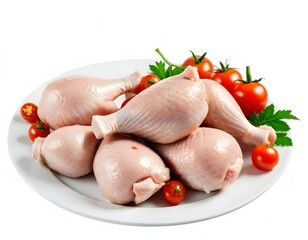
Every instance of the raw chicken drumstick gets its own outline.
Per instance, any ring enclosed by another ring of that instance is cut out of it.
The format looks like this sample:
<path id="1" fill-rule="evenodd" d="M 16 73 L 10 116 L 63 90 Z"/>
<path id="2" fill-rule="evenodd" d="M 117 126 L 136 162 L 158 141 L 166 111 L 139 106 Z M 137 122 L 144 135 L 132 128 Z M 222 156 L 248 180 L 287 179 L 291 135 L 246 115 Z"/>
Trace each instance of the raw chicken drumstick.
<path id="1" fill-rule="evenodd" d="M 138 72 L 134 72 L 133 74 L 119 79 L 109 80 L 96 77 L 84 76 L 70 76 L 61 78 L 51 82 L 45 89 L 42 95 L 38 108 L 38 114 L 40 119 L 54 129 L 64 126 L 77 124 L 86 125 L 91 125 L 92 115 L 105 115 L 116 111 L 118 108 L 114 102 L 115 99 L 124 93 L 129 92 L 134 92 L 139 83 L 141 76 Z"/>
<path id="2" fill-rule="evenodd" d="M 32 147 L 32 154 L 34 159 L 38 160 L 42 163 L 44 163 L 51 169 L 63 175 L 70 177 L 80 177 L 92 172 L 95 153 L 101 141 L 96 139 L 92 131 L 90 126 L 85 126 L 75 125 L 60 128 L 52 132 L 45 138 L 36 138 Z"/>
<path id="3" fill-rule="evenodd" d="M 199 191 L 204 191 L 208 193 L 215 190 L 221 189 L 228 185 L 236 180 L 241 170 L 243 163 L 243 158 L 241 148 L 233 136 L 221 130 L 212 128 L 198 128 L 185 138 L 170 144 L 152 144 L 155 151 L 160 155 L 172 172 L 183 181 L 185 185 Z"/>
<path id="4" fill-rule="evenodd" d="M 240 139 L 247 144 L 256 146 L 260 145 L 269 144 L 267 143 L 273 144 L 276 139 L 276 133 L 272 128 L 268 126 L 264 126 L 256 127 L 250 124 L 244 115 L 242 111 L 237 103 L 231 95 L 223 86 L 216 82 L 210 80 L 204 79 L 203 82 L 204 83 L 208 100 L 208 106 L 209 110 L 207 115 L 202 125 L 203 126 L 208 126 L 217 128 L 225 131 L 229 133 L 233 136 Z"/>
<path id="5" fill-rule="evenodd" d="M 92 123 L 93 132 L 98 139 L 103 138 L 114 132 L 130 133 L 154 142 L 163 143 L 170 143 L 180 139 L 186 136 L 199 127 L 207 113 L 208 109 L 206 95 L 203 81 L 199 79 L 197 69 L 193 67 L 187 67 L 184 72 L 179 75 L 161 81 L 140 93 L 125 105 L 125 107 L 114 113 L 106 116 L 93 116 Z"/>
<path id="6" fill-rule="evenodd" d="M 129 136 L 115 133 L 106 137 L 99 146 L 94 161 L 93 170 L 100 189 L 105 198 L 112 203 L 123 204 L 127 204 L 131 202 L 138 204 L 144 201 L 150 197 L 161 188 L 170 177 L 169 174 L 169 170 L 158 155 L 143 143 Z"/>

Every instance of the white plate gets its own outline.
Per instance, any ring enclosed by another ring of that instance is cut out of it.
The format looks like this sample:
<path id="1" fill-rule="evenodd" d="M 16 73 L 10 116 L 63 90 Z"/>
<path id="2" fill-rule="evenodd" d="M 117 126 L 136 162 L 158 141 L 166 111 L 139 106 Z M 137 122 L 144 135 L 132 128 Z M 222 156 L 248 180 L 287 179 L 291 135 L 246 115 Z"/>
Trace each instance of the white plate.
<path id="1" fill-rule="evenodd" d="M 20 175 L 39 193 L 48 200 L 69 211 L 91 218 L 114 223 L 133 225 L 171 225 L 189 223 L 208 219 L 222 215 L 237 209 L 255 199 L 268 189 L 279 177 L 287 165 L 290 157 L 291 148 L 278 148 L 280 155 L 280 161 L 277 167 L 273 171 L 267 172 L 261 172 L 254 168 L 250 163 L 249 149 L 243 148 L 244 153 L 245 163 L 239 179 L 234 183 L 222 191 L 218 191 L 210 194 L 194 191 L 189 191 L 184 202 L 177 206 L 167 206 L 162 200 L 159 192 L 146 202 L 137 206 L 121 206 L 108 203 L 100 193 L 94 178 L 91 174 L 85 177 L 78 179 L 72 179 L 62 176 L 51 171 L 46 167 L 41 165 L 31 157 L 31 143 L 27 136 L 27 131 L 30 125 L 21 119 L 18 108 L 15 113 L 10 125 L 8 137 L 8 146 L 12 161 Z M 107 78 L 116 78 L 127 75 L 136 70 L 139 70 L 144 73 L 148 72 L 148 64 L 155 62 L 152 60 L 127 60 L 125 61 L 119 61 L 103 63 L 83 67 L 61 75 L 81 74 L 85 74 Z M 47 83 L 46 83 L 34 91 L 25 99 L 23 103 L 30 101 L 38 104 L 42 92 Z M 124 97 L 120 97 L 117 101 L 118 105 L 123 101 Z"/>

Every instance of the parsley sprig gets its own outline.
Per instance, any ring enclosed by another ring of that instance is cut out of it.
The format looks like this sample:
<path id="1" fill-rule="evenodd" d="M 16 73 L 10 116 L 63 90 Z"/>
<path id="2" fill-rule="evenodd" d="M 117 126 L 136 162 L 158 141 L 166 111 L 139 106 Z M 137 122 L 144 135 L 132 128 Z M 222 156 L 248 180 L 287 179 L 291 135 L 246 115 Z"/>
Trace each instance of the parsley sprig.
<path id="1" fill-rule="evenodd" d="M 183 72 L 185 68 L 185 67 L 177 65 L 172 63 L 168 60 L 165 57 L 158 48 L 155 51 L 160 55 L 163 60 L 164 61 L 157 61 L 156 60 L 155 65 L 149 65 L 152 75 L 153 74 L 160 78 L 160 80 L 173 76 L 177 75 Z"/>
<path id="2" fill-rule="evenodd" d="M 298 120 L 300 119 L 293 115 L 291 110 L 281 110 L 275 111 L 274 105 L 272 104 L 271 104 L 265 108 L 262 112 L 258 114 L 254 113 L 253 114 L 249 120 L 251 124 L 257 127 L 262 125 L 266 125 L 270 126 L 275 130 L 277 135 L 277 139 L 275 143 L 275 145 L 280 146 L 293 146 L 292 140 L 288 135 L 289 130 L 290 132 L 290 126 L 283 120 Z"/>
<path id="3" fill-rule="evenodd" d="M 157 62 L 156 60 L 155 65 L 149 65 L 149 67 L 151 71 L 151 73 L 155 75 L 160 78 L 160 80 L 173 76 L 177 75 L 183 72 L 184 68 L 170 66 L 170 64 L 167 68 L 165 62 L 161 61 Z"/>

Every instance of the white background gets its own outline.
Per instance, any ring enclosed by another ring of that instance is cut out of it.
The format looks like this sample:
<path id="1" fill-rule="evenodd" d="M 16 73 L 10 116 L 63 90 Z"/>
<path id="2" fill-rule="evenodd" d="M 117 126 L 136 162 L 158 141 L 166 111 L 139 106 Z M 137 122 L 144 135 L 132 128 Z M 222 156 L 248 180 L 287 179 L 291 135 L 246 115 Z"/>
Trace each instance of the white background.
<path id="1" fill-rule="evenodd" d="M 110 237 L 116 238 L 153 239 L 179 238 L 186 239 L 195 236 L 205 239 L 280 239 L 303 239 L 308 237 L 306 217 L 308 213 L 307 182 L 307 115 L 307 88 L 303 86 L 307 81 L 307 24 L 308 20 L 304 0 L 282 1 L 195 1 L 160 1 L 115 0 L 109 1 L 59 1 L 12 0 L 0 2 L 0 37 L 1 118 L 0 199 L 0 239 L 100 239 Z M 228 58 L 232 65 L 242 70 L 249 64 L 254 78 L 265 77 L 263 84 L 267 87 L 271 100 L 281 108 L 290 109 L 302 120 L 290 122 L 294 144 L 289 165 L 278 181 L 263 195 L 243 208 L 223 216 L 210 220 L 186 225 L 162 227 L 132 227 L 101 222 L 73 214 L 54 205 L 35 192 L 18 174 L 11 162 L 7 148 L 7 131 L 12 116 L 27 95 L 43 83 L 62 73 L 82 66 L 100 62 L 123 59 L 157 58 L 155 47 L 160 48 L 172 61 L 180 63 L 190 54 L 188 50 L 193 50 L 197 53 L 208 52 L 208 57 L 217 65 L 219 61 Z"/>

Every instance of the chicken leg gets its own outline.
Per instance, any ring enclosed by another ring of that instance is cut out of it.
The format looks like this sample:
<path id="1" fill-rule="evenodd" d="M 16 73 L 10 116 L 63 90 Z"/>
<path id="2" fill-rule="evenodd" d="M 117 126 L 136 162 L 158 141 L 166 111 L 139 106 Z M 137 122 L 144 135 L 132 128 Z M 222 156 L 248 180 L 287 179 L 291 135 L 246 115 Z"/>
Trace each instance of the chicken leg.
<path id="1" fill-rule="evenodd" d="M 276 133 L 271 127 L 267 126 L 256 127 L 250 124 L 244 115 L 242 111 L 237 103 L 231 95 L 223 86 L 216 82 L 211 80 L 203 79 L 203 83 L 204 83 L 208 100 L 208 106 L 209 110 L 201 126 L 205 126 L 214 127 L 225 131 L 249 145 L 258 146 L 256 145 L 273 144 L 276 139 Z"/>
<path id="2" fill-rule="evenodd" d="M 38 114 L 40 119 L 44 122 L 48 124 L 51 128 L 56 129 L 63 126 L 79 124 L 84 125 L 91 125 L 92 116 L 97 114 L 104 115 L 109 114 L 119 109 L 114 102 L 115 99 L 124 93 L 129 92 L 134 92 L 138 86 L 141 76 L 138 72 L 134 72 L 133 74 L 119 79 L 108 80 L 96 77 L 84 76 L 70 76 L 61 78 L 51 82 L 44 90 L 38 107 Z"/>
<path id="3" fill-rule="evenodd" d="M 197 69 L 193 67 L 187 67 L 184 72 L 179 75 L 165 79 L 159 82 L 135 96 L 125 107 L 114 113 L 106 116 L 93 116 L 92 123 L 93 132 L 97 138 L 103 138 L 114 132 L 130 133 L 154 142 L 163 143 L 170 143 L 180 139 L 186 136 L 199 127 L 208 111 L 207 101 L 203 81 L 199 79 Z"/>
<path id="4" fill-rule="evenodd" d="M 181 179 L 185 185 L 199 191 L 204 191 L 208 193 L 215 190 L 221 189 L 235 181 L 240 173 L 243 163 L 243 157 L 241 149 L 236 140 L 229 134 L 221 130 L 212 128 L 198 128 L 188 136 L 176 142 L 169 144 L 154 144 L 152 145 L 154 149 L 162 158 L 175 176 Z"/>
<path id="5" fill-rule="evenodd" d="M 127 204 L 131 202 L 138 204 L 144 201 L 150 197 L 161 188 L 170 177 L 169 174 L 169 170 L 158 155 L 143 143 L 129 136 L 121 134 L 111 134 L 102 141 L 94 159 L 93 170 L 100 190 L 107 200 L 112 203 L 123 204 Z"/>
<path id="6" fill-rule="evenodd" d="M 52 132 L 45 138 L 36 138 L 32 147 L 32 152 L 33 158 L 47 165 L 51 169 L 63 175 L 70 177 L 81 177 L 93 171 L 93 163 L 95 154 L 100 142 L 100 141 L 95 138 L 90 126 L 86 126 L 74 125 L 60 128 Z"/>

